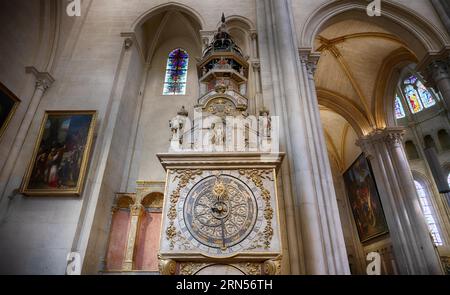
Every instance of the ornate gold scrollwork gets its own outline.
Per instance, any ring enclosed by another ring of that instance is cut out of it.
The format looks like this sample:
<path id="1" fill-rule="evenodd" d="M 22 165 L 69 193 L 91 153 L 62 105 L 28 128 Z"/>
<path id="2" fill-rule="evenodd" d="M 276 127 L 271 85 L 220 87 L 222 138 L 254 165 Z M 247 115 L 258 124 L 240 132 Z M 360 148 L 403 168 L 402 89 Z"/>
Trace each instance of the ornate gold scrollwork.
<path id="1" fill-rule="evenodd" d="M 262 197 L 265 203 L 264 213 L 264 217 L 266 221 L 266 225 L 263 232 L 264 240 L 264 248 L 269 250 L 271 242 L 273 235 L 272 221 L 273 215 L 273 209 L 271 206 L 271 198 L 269 190 L 265 189 L 263 181 L 264 179 L 272 181 L 274 180 L 271 178 L 272 170 L 261 170 L 255 169 L 247 170 L 243 169 L 238 171 L 242 175 L 244 175 L 254 183 L 256 187 L 260 189 Z"/>
<path id="2" fill-rule="evenodd" d="M 281 273 L 281 258 L 278 258 L 274 260 L 268 260 L 264 262 L 263 269 L 265 275 L 280 275 Z"/>
<path id="3" fill-rule="evenodd" d="M 236 267 L 241 270 L 247 275 L 261 275 L 261 263 L 257 263 L 245 262 L 243 263 L 235 264 Z"/>
<path id="4" fill-rule="evenodd" d="M 200 270 L 208 265 L 207 263 L 198 263 L 188 262 L 186 263 L 181 263 L 180 266 L 180 275 L 194 275 Z"/>
<path id="5" fill-rule="evenodd" d="M 160 254 L 158 255 L 159 263 L 159 271 L 161 275 L 175 275 L 176 273 L 176 263 L 174 260 L 168 259 L 162 259 Z"/>
<path id="6" fill-rule="evenodd" d="M 201 170 L 187 170 L 181 169 L 179 170 L 174 170 L 169 173 L 177 174 L 174 179 L 175 180 L 179 179 L 178 185 L 176 189 L 170 194 L 170 204 L 167 216 L 169 220 L 169 223 L 166 229 L 166 233 L 167 239 L 170 243 L 170 248 L 174 249 L 176 241 L 175 237 L 179 234 L 175 226 L 174 222 L 177 216 L 176 206 L 180 197 L 180 191 L 189 184 L 190 181 L 195 179 L 195 177 L 200 175 L 204 172 Z"/>

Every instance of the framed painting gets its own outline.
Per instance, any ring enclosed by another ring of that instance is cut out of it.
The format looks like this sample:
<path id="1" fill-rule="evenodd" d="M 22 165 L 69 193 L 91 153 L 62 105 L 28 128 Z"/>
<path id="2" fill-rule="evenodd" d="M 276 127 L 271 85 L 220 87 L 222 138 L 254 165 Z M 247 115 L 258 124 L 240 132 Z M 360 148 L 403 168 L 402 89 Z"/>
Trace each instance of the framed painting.
<path id="1" fill-rule="evenodd" d="M 0 83 L 0 138 L 6 129 L 20 102 L 20 101 L 7 87 Z"/>
<path id="2" fill-rule="evenodd" d="M 379 195 L 376 186 L 370 165 L 362 153 L 344 174 L 344 179 L 349 202 L 360 239 L 362 243 L 366 242 L 374 238 L 388 233 L 388 229 Z"/>
<path id="3" fill-rule="evenodd" d="M 93 140 L 94 131 L 97 115 L 96 111 L 47 111 L 42 122 L 39 134 L 29 166 L 25 175 L 21 191 L 24 195 L 33 196 L 66 196 L 71 195 L 80 196 L 86 175 L 87 165 Z"/>

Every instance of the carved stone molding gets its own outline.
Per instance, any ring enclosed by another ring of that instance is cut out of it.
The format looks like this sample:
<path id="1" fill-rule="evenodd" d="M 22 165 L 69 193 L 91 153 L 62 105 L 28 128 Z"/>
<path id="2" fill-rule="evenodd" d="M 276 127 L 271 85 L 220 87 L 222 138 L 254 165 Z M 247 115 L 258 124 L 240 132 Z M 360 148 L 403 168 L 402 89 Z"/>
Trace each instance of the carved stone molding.
<path id="1" fill-rule="evenodd" d="M 124 41 L 124 46 L 126 50 L 127 48 L 127 50 L 131 48 L 132 47 L 134 42 L 132 38 L 126 38 Z"/>
<path id="2" fill-rule="evenodd" d="M 254 70 L 256 71 L 260 71 L 261 67 L 260 61 L 258 60 L 254 60 L 256 61 L 252 61 L 251 64 Z"/>
<path id="3" fill-rule="evenodd" d="M 397 147 L 402 145 L 403 143 L 403 138 L 405 134 L 406 131 L 404 130 L 399 130 L 395 131 L 388 131 L 385 136 L 384 139 L 385 142 L 388 146 L 393 147 Z"/>
<path id="4" fill-rule="evenodd" d="M 263 273 L 266 275 L 280 275 L 281 273 L 281 258 L 277 258 L 279 259 L 269 260 L 265 261 L 264 264 L 263 269 Z"/>
<path id="5" fill-rule="evenodd" d="M 439 80 L 444 79 L 449 79 L 450 77 L 450 62 L 447 58 L 446 60 L 435 60 L 430 63 L 428 67 L 432 75 L 432 76 L 434 83 L 437 83 Z"/>
<path id="6" fill-rule="evenodd" d="M 433 87 L 438 92 L 437 84 L 440 80 L 445 79 L 450 79 L 450 47 L 445 47 L 442 51 L 437 53 L 429 54 L 417 65 L 417 71 L 421 73 L 426 82 L 426 87 Z"/>
<path id="7" fill-rule="evenodd" d="M 248 275 L 261 275 L 261 265 L 262 267 L 261 263 L 257 263 L 245 262 L 244 263 L 240 263 L 236 264 L 233 265 Z"/>
<path id="8" fill-rule="evenodd" d="M 176 208 L 180 194 L 181 189 L 187 186 L 190 180 L 194 179 L 196 176 L 201 175 L 204 171 L 197 169 L 193 170 L 183 169 L 174 170 L 170 172 L 176 174 L 176 178 L 174 178 L 179 180 L 177 187 L 171 194 L 169 198 L 170 204 L 169 210 L 167 214 L 168 216 L 169 223 L 166 229 L 167 238 L 170 242 L 170 245 L 172 249 L 175 247 L 175 243 L 179 240 L 180 235 L 179 232 L 176 228 L 175 224 L 175 220 L 177 216 L 177 212 Z"/>
<path id="9" fill-rule="evenodd" d="M 405 128 L 399 127 L 391 127 L 393 128 L 378 129 L 367 135 L 359 139 L 356 143 L 363 151 L 366 156 L 369 160 L 373 159 L 375 151 L 375 146 L 378 144 L 385 144 L 389 147 L 394 148 L 392 147 L 397 147 L 403 144 L 403 137 L 406 131 Z"/>
<path id="10" fill-rule="evenodd" d="M 187 262 L 185 263 L 180 263 L 180 269 L 179 274 L 182 275 L 194 275 L 203 268 L 209 265 L 207 264 L 209 263 L 201 263 Z"/>
<path id="11" fill-rule="evenodd" d="M 55 80 L 51 75 L 50 73 L 46 72 L 42 72 L 38 71 L 35 67 L 31 66 L 30 67 L 26 67 L 26 73 L 30 73 L 34 75 L 36 78 L 36 89 L 38 89 L 44 92 L 52 85 Z"/>
<path id="12" fill-rule="evenodd" d="M 175 275 L 176 273 L 176 263 L 174 260 L 168 259 L 166 260 L 161 258 L 161 255 L 158 255 L 159 263 L 159 271 L 161 275 Z"/>
<path id="13" fill-rule="evenodd" d="M 299 52 L 300 60 L 303 66 L 305 66 L 310 77 L 311 78 L 313 77 L 317 68 L 317 65 L 320 58 L 320 53 L 314 53 L 308 50 L 300 49 Z"/>
<path id="14" fill-rule="evenodd" d="M 260 246 L 266 248 L 264 249 L 269 249 L 271 244 L 272 238 L 274 233 L 274 229 L 272 227 L 272 221 L 274 210 L 271 206 L 271 197 L 270 193 L 268 189 L 264 187 L 263 179 L 267 179 L 273 181 L 270 170 L 259 170 L 255 169 L 251 170 L 247 169 L 243 169 L 239 170 L 240 175 L 245 175 L 248 179 L 254 183 L 254 185 L 260 189 L 262 198 L 263 198 L 265 204 L 264 211 L 264 217 L 266 221 L 266 225 L 263 232 L 262 236 L 263 240 L 263 245 Z M 260 247 L 259 244 L 256 248 Z M 254 240 L 257 241 L 258 239 Z"/>

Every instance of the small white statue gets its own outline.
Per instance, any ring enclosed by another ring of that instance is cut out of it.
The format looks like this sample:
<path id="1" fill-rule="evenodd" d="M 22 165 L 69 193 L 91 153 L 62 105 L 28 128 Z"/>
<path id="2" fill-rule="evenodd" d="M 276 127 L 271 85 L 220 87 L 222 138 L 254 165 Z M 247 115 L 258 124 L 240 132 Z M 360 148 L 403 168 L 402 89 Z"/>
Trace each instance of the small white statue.
<path id="1" fill-rule="evenodd" d="M 180 131 L 182 127 L 182 123 L 180 121 L 176 116 L 175 118 L 169 121 L 169 127 L 171 128 L 172 136 L 172 141 L 176 141 L 180 140 Z"/>
<path id="2" fill-rule="evenodd" d="M 219 147 L 223 147 L 224 143 L 224 130 L 222 124 L 218 124 L 216 128 L 215 129 L 215 145 Z"/>
<path id="3" fill-rule="evenodd" d="M 261 112 L 262 117 L 260 118 L 261 122 L 261 136 L 263 137 L 270 138 L 271 136 L 272 124 L 270 116 L 268 111 L 265 110 Z"/>
<path id="4" fill-rule="evenodd" d="M 181 110 L 178 113 L 173 119 L 169 121 L 169 126 L 171 130 L 172 134 L 172 137 L 170 143 L 170 150 L 175 151 L 181 150 L 180 149 L 183 142 L 183 129 L 185 124 L 186 118 L 188 115 L 184 107 L 184 105 Z"/>

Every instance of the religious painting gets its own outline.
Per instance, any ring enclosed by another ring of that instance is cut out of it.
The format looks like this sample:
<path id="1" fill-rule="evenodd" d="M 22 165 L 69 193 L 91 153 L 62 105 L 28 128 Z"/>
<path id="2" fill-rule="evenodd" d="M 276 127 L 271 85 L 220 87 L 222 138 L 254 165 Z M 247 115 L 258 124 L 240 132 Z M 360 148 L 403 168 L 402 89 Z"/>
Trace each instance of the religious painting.
<path id="1" fill-rule="evenodd" d="M 365 242 L 388 232 L 387 224 L 385 218 L 383 210 L 369 162 L 367 160 L 362 154 L 344 174 L 344 179 L 350 206 L 352 211 L 359 236 L 361 242 Z"/>
<path id="2" fill-rule="evenodd" d="M 83 185 L 86 172 L 87 164 L 92 144 L 96 117 L 96 111 L 49 111 L 45 113 L 32 158 L 23 182 L 22 193 L 31 196 L 47 196 L 55 195 L 59 196 L 74 195 L 80 195 Z"/>
<path id="3" fill-rule="evenodd" d="M 12 117 L 20 102 L 20 101 L 7 87 L 0 83 L 0 138 L 6 129 L 8 124 Z"/>

